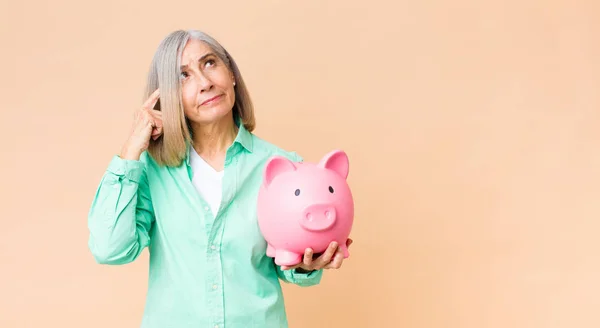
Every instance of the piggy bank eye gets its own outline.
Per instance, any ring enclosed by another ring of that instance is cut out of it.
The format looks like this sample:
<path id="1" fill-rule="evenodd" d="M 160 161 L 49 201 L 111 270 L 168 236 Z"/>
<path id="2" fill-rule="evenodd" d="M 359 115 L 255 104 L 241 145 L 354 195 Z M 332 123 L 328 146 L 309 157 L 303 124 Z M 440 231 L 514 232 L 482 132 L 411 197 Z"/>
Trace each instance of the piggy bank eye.
<path id="1" fill-rule="evenodd" d="M 300 192 L 300 190 L 298 189 L 295 190 L 295 195 L 298 196 L 299 196 Z"/>
<path id="2" fill-rule="evenodd" d="M 334 193 L 334 190 L 332 186 L 329 186 L 329 191 L 330 193 Z"/>

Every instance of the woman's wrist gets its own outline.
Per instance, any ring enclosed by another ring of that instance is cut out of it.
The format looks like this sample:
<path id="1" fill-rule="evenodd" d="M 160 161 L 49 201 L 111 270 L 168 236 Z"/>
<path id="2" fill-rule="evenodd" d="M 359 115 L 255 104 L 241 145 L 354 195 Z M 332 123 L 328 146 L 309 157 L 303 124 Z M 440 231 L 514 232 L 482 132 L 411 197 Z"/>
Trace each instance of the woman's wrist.
<path id="1" fill-rule="evenodd" d="M 136 147 L 132 147 L 128 145 L 125 145 L 122 149 L 119 156 L 120 158 L 128 160 L 139 160 L 140 157 L 142 152 Z"/>

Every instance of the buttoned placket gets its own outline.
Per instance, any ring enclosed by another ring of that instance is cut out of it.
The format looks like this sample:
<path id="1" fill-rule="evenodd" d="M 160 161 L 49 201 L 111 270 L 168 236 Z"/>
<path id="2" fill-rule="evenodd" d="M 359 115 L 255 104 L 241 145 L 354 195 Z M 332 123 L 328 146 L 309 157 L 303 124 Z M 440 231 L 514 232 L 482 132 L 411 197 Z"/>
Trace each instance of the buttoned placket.
<path id="1" fill-rule="evenodd" d="M 223 271 L 221 256 L 221 243 L 224 227 L 221 217 L 221 211 L 220 209 L 213 215 L 211 208 L 201 195 L 198 194 L 201 204 L 201 213 L 207 234 L 206 260 L 207 286 L 206 288 L 208 307 L 210 311 L 214 327 L 224 327 L 224 316 Z M 237 176 L 235 151 L 236 143 L 227 151 L 224 167 L 223 184 L 223 191 L 220 208 L 225 208 L 231 201 L 235 193 L 237 181 Z M 188 164 L 188 178 L 193 179 L 193 172 Z"/>

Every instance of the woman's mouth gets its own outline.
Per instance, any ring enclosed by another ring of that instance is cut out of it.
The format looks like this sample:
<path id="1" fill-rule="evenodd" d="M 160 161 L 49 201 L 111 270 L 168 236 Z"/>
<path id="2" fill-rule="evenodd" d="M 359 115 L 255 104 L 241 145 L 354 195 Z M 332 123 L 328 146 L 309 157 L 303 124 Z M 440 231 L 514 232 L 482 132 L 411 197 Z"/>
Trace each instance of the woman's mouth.
<path id="1" fill-rule="evenodd" d="M 222 97 L 222 95 L 217 95 L 217 96 L 210 98 L 201 103 L 201 106 L 214 104 L 215 103 L 219 101 Z"/>

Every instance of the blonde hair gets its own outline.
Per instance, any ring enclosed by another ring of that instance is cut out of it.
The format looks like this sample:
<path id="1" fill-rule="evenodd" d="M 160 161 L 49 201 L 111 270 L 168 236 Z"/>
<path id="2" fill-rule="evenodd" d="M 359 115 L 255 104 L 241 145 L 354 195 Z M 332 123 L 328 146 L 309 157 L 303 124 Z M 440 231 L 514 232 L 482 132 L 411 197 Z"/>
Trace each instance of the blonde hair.
<path id="1" fill-rule="evenodd" d="M 235 86 L 235 102 L 232 109 L 235 121 L 239 120 L 246 130 L 252 132 L 255 127 L 255 119 L 253 105 L 249 93 L 236 63 L 232 57 L 220 43 L 206 33 L 196 30 L 177 30 L 166 36 L 159 45 L 153 57 L 148 76 L 144 99 L 148 98 L 156 89 L 160 87 L 160 98 L 155 107 L 162 112 L 163 125 L 163 135 L 156 140 L 151 140 L 147 151 L 159 165 L 175 167 L 181 165 L 187 153 L 187 146 L 192 142 L 192 131 L 184 113 L 181 96 L 181 86 L 179 77 L 180 71 L 180 60 L 182 52 L 189 39 L 194 39 L 206 43 L 227 66 L 234 76 Z"/>

